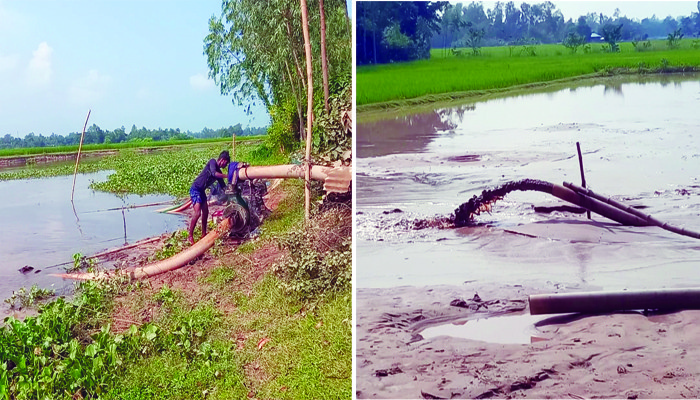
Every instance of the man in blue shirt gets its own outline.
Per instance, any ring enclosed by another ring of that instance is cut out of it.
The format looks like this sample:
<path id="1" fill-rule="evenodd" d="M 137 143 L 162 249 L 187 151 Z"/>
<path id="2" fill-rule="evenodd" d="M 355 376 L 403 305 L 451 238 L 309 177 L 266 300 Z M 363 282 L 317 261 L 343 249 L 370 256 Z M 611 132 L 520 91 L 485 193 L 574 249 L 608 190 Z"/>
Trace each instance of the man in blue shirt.
<path id="1" fill-rule="evenodd" d="M 228 151 L 222 151 L 217 160 L 211 159 L 194 181 L 190 189 L 190 197 L 192 201 L 194 212 L 189 224 L 189 234 L 188 239 L 191 244 L 194 244 L 193 232 L 197 222 L 201 214 L 202 222 L 202 238 L 207 234 L 208 204 L 205 190 L 208 186 L 217 181 L 222 191 L 225 187 L 224 177 L 221 168 L 225 168 L 230 162 L 230 156 Z"/>

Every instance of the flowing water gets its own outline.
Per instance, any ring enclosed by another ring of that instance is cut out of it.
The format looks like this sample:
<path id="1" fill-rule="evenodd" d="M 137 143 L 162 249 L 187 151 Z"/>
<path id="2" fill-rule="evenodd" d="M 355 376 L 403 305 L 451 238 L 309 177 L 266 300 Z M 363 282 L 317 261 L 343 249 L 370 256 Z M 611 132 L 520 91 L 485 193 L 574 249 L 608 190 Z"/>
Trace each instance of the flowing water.
<path id="1" fill-rule="evenodd" d="M 55 265 L 72 261 L 75 253 L 90 255 L 109 248 L 114 248 L 149 237 L 176 230 L 183 226 L 183 217 L 177 215 L 156 213 L 156 209 L 168 206 L 135 208 L 123 210 L 109 210 L 115 208 L 169 201 L 173 200 L 172 196 L 162 195 L 139 196 L 135 195 L 122 197 L 89 189 L 90 181 L 103 181 L 110 172 L 104 171 L 91 174 L 79 174 L 76 181 L 73 204 L 70 202 L 73 176 L 63 176 L 39 179 L 7 181 L 0 182 L 0 191 L 3 195 L 3 202 L 0 208 L 0 220 L 2 224 L 0 231 L 0 299 L 4 300 L 21 287 L 30 288 L 34 283 L 43 288 L 52 287 L 60 292 L 71 284 L 48 275 L 63 272 L 64 267 Z M 25 274 L 17 270 L 27 265 L 35 269 Z M 0 302 L 0 308 L 6 308 L 6 304 Z"/>
<path id="2" fill-rule="evenodd" d="M 524 284 L 542 288 L 629 289 L 700 286 L 700 240 L 680 236 L 655 227 L 625 227 L 593 213 L 591 221 L 582 215 L 559 212 L 548 214 L 534 212 L 533 206 L 564 204 L 550 195 L 536 192 L 513 192 L 494 204 L 492 211 L 476 217 L 476 227 L 409 229 L 410 221 L 437 216 L 447 216 L 474 195 L 507 182 L 527 178 L 581 184 L 576 145 L 580 141 L 588 187 L 670 223 L 700 232 L 700 75 L 667 75 L 650 78 L 611 78 L 559 89 L 491 99 L 469 104 L 445 106 L 408 115 L 358 115 L 357 140 L 356 282 L 358 287 L 388 287 L 404 285 L 460 284 L 466 280 L 492 284 Z"/>

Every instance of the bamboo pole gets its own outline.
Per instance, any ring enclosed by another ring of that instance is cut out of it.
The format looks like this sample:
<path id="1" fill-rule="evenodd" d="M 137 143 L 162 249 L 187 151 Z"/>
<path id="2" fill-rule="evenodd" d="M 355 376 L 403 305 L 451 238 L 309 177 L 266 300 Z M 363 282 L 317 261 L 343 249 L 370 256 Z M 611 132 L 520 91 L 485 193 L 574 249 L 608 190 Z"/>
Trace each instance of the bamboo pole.
<path id="1" fill-rule="evenodd" d="M 312 142 L 313 105 L 313 90 L 312 61 L 307 4 L 306 0 L 300 0 L 301 5 L 302 23 L 303 34 L 305 46 L 306 65 L 307 75 L 307 125 L 306 140 L 305 165 L 306 169 L 305 178 L 305 218 L 310 220 L 310 185 L 311 165 L 310 154 Z"/>
<path id="2" fill-rule="evenodd" d="M 586 183 L 583 165 L 582 155 L 579 142 L 576 142 L 576 144 L 578 155 L 582 185 L 583 188 L 586 188 Z M 590 210 L 586 210 L 587 215 L 587 219 L 591 219 L 591 215 Z"/>
<path id="3" fill-rule="evenodd" d="M 236 132 L 232 133 L 232 149 L 230 157 L 231 157 L 231 160 L 235 160 L 235 133 Z"/>
<path id="4" fill-rule="evenodd" d="M 82 146 L 84 138 L 86 128 L 89 118 L 91 111 L 89 109 L 82 133 L 78 151 L 74 173 L 74 177 L 73 182 L 71 194 L 71 202 L 73 202 L 74 195 L 74 191 L 76 180 L 78 167 L 81 153 Z"/>

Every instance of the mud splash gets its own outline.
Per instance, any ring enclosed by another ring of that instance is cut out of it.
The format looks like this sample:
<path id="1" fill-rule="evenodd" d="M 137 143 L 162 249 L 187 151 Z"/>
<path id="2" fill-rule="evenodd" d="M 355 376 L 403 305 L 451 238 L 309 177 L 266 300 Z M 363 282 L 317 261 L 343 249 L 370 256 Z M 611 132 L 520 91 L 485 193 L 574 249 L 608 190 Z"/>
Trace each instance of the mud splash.
<path id="1" fill-rule="evenodd" d="M 484 190 L 481 195 L 472 197 L 469 201 L 460 205 L 455 211 L 454 218 L 454 223 L 456 227 L 468 226 L 473 225 L 474 217 L 482 212 L 490 212 L 492 208 L 492 204 L 501 199 L 507 194 L 513 191 L 538 191 L 547 193 L 551 193 L 553 184 L 548 182 L 532 179 L 524 179 L 524 180 L 509 182 L 494 189 L 490 190 Z"/>

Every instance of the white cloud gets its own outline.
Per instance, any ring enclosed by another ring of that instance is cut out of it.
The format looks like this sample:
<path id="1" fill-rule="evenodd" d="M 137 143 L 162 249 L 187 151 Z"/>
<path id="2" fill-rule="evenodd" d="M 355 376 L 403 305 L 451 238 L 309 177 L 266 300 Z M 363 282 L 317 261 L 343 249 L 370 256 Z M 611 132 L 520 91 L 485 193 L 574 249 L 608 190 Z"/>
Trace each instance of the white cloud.
<path id="1" fill-rule="evenodd" d="M 27 82 L 33 86 L 43 86 L 49 84 L 53 73 L 52 68 L 51 61 L 53 50 L 46 42 L 42 42 L 34 52 L 31 60 L 30 60 L 27 71 Z"/>
<path id="2" fill-rule="evenodd" d="M 90 70 L 87 75 L 74 81 L 68 90 L 69 99 L 74 103 L 84 105 L 91 105 L 102 98 L 105 94 L 111 83 L 112 79 L 109 75 L 102 75 L 96 70 Z"/>
<path id="3" fill-rule="evenodd" d="M 210 79 L 204 74 L 199 73 L 194 75 L 189 78 L 190 85 L 194 90 L 201 91 L 205 91 L 214 88 L 214 81 Z"/>

